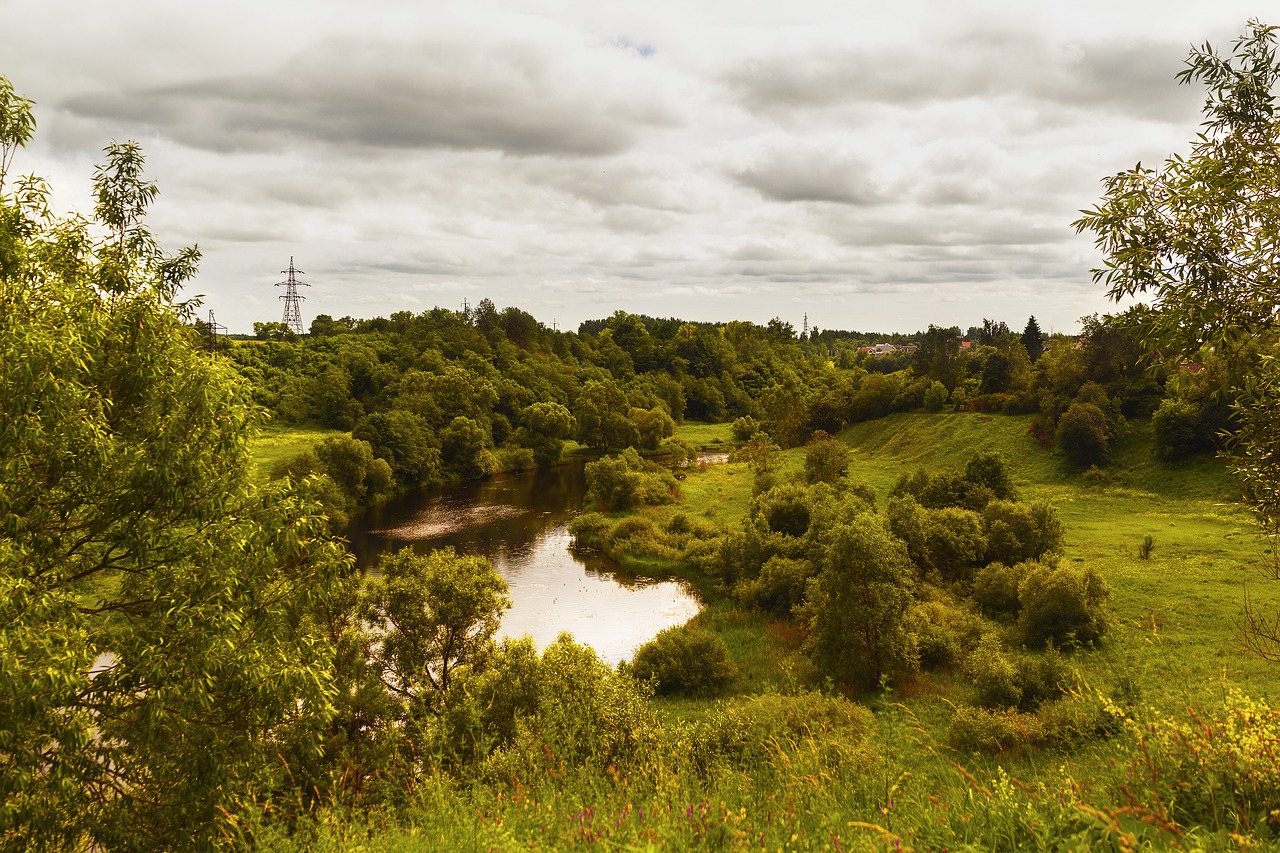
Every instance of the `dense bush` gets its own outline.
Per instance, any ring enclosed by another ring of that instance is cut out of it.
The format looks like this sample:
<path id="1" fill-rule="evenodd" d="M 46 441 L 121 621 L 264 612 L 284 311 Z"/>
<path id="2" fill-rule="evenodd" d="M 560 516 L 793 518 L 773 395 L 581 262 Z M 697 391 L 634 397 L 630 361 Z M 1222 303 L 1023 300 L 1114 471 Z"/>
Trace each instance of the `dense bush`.
<path id="1" fill-rule="evenodd" d="M 1110 426 L 1104 412 L 1095 403 L 1076 403 L 1072 404 L 1058 420 L 1056 439 L 1059 447 L 1070 464 L 1081 469 L 1094 465 L 1106 466 L 1111 460 L 1110 444 L 1112 437 Z"/>
<path id="2" fill-rule="evenodd" d="M 1031 646 L 1043 646 L 1050 643 L 1060 646 L 1093 644 L 1105 634 L 1109 626 L 1107 606 L 1111 593 L 1109 586 L 1093 568 L 1079 570 L 1063 566 L 1056 567 L 1041 565 L 1030 570 L 1019 585 L 1019 610 L 1018 625 L 1024 642 Z"/>
<path id="3" fill-rule="evenodd" d="M 642 459 L 634 448 L 628 448 L 617 456 L 606 456 L 585 466 L 587 492 L 584 498 L 584 506 L 593 506 L 606 511 L 629 509 L 636 506 L 665 503 L 671 501 L 676 482 L 670 472 L 661 466 Z"/>
<path id="4" fill-rule="evenodd" d="M 754 417 L 748 416 L 743 416 L 734 420 L 731 426 L 731 429 L 734 440 L 740 443 L 745 443 L 761 428 L 759 423 Z"/>
<path id="5" fill-rule="evenodd" d="M 1026 504 L 1003 501 L 992 501 L 983 511 L 983 525 L 987 542 L 986 561 L 1014 564 L 1029 559 L 1050 561 L 1062 552 L 1065 531 L 1055 509 L 1046 501 L 1040 500 Z"/>
<path id="6" fill-rule="evenodd" d="M 813 564 L 807 560 L 773 556 L 762 566 L 758 576 L 740 581 L 735 591 L 740 601 L 749 606 L 753 606 L 782 617 L 788 617 L 795 607 L 803 602 L 809 579 L 816 573 Z"/>
<path id="7" fill-rule="evenodd" d="M 980 639 L 983 628 L 981 620 L 965 609 L 947 601 L 929 600 L 915 603 L 908 612 L 908 628 L 915 637 L 921 666 L 928 668 L 954 665 L 960 662 L 966 654 Z"/>
<path id="8" fill-rule="evenodd" d="M 1019 608 L 1018 592 L 1020 583 L 1033 566 L 1039 565 L 1031 562 L 1024 562 L 1012 565 L 996 562 L 983 567 L 977 571 L 973 581 L 972 596 L 973 600 L 984 613 L 991 616 L 1016 616 Z"/>
<path id="9" fill-rule="evenodd" d="M 876 686 L 882 677 L 891 679 L 918 666 L 916 642 L 904 617 L 913 601 L 916 574 L 902 542 L 889 533 L 876 515 L 865 514 L 829 532 L 818 575 L 810 585 L 807 600 L 796 613 L 809 629 L 804 645 L 819 669 L 837 681 L 862 691 Z"/>
<path id="10" fill-rule="evenodd" d="M 1173 398 L 1165 398 L 1152 416 L 1152 426 L 1155 439 L 1157 456 L 1165 460 L 1178 459 L 1209 448 L 1211 444 L 1207 439 L 1201 424 L 1200 411 L 1197 406 L 1185 400 Z"/>
<path id="11" fill-rule="evenodd" d="M 826 696 L 818 693 L 803 693 L 798 695 L 767 694 L 755 697 L 731 699 L 719 705 L 699 730 L 696 740 L 705 763 L 727 762 L 732 766 L 755 771 L 778 762 L 791 762 L 796 752 L 818 749 L 826 753 L 826 759 L 836 766 L 869 768 L 875 756 L 866 742 L 876 727 L 875 718 L 868 709 L 841 697 Z"/>
<path id="12" fill-rule="evenodd" d="M 713 695 L 724 691 L 735 680 L 737 671 L 729 656 L 727 647 L 719 635 L 702 628 L 686 625 L 663 630 L 651 641 L 639 648 L 629 669 L 638 680 L 653 683 L 655 692 L 661 695 Z"/>
<path id="13" fill-rule="evenodd" d="M 825 482 L 830 483 L 839 482 L 844 476 L 849 463 L 850 454 L 847 446 L 838 439 L 829 435 L 819 429 L 806 447 L 804 466 L 804 480 L 809 483 Z"/>

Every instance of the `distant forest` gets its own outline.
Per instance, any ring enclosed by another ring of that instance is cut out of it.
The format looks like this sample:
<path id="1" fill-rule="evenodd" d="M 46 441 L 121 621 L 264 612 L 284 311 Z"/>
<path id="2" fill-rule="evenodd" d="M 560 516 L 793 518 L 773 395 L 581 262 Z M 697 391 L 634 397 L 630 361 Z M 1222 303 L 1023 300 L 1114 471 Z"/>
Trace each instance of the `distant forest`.
<path id="1" fill-rule="evenodd" d="M 657 452 L 684 420 L 722 422 L 746 417 L 784 448 L 805 444 L 819 431 L 833 435 L 852 424 L 897 412 L 942 410 L 1035 415 L 1029 431 L 1044 446 L 1059 445 L 1072 465 L 1105 466 L 1129 419 L 1155 417 L 1162 454 L 1173 457 L 1214 449 L 1230 422 L 1230 379 L 1259 354 L 1256 348 L 1224 358 L 1205 351 L 1197 362 L 1168 359 L 1144 345 L 1143 309 L 1084 318 L 1080 336 L 1045 336 L 1032 316 L 1020 332 L 995 319 L 966 330 L 933 326 L 912 336 L 813 329 L 805 336 L 777 318 L 762 326 L 748 322 L 698 323 L 617 312 L 610 317 L 582 323 L 577 332 L 552 330 L 518 307 L 499 310 L 487 299 L 466 312 L 440 309 L 359 320 L 317 315 L 308 335 L 297 336 L 281 323 L 256 324 L 257 338 L 217 342 L 251 384 L 255 400 L 284 424 L 315 424 L 351 432 L 346 446 L 295 461 L 275 474 L 327 474 L 340 485 L 327 503 L 351 511 L 398 490 L 447 479 L 466 479 L 554 464 L 570 440 L 599 452 L 631 446 Z M 340 472 L 344 466 L 372 472 L 375 461 L 384 460 L 368 478 Z M 876 353 L 868 348 L 885 342 L 900 347 Z"/>

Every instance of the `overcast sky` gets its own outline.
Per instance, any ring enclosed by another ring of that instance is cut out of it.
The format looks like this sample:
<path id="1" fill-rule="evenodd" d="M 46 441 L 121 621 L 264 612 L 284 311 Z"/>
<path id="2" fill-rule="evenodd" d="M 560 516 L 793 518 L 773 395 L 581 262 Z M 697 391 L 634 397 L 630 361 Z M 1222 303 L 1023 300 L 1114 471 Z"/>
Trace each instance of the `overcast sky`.
<path id="1" fill-rule="evenodd" d="M 1201 120 L 1202 90 L 1174 83 L 1193 42 L 1227 46 L 1259 9 L 1241 2 L 950 2 L 946 0 L 733 2 L 331 2 L 106 3 L 0 0 L 0 72 L 37 104 L 38 135 L 14 167 L 52 179 L 60 207 L 90 210 L 89 179 L 108 141 L 140 141 L 161 192 L 149 222 L 166 249 L 197 243 L 204 257 L 191 288 L 232 332 L 282 317 L 279 282 L 291 256 L 306 274 L 304 326 L 318 313 L 367 317 L 492 299 L 499 309 L 513 304 L 564 330 L 616 310 L 700 320 L 783 320 L 841 329 L 913 331 L 931 324 L 971 326 L 988 316 L 1020 329 L 1033 313 L 1045 330 L 1075 331 L 1082 315 L 1112 309 L 1088 273 L 1099 257 L 1068 223 L 1097 200 L 1102 176 L 1185 149 Z"/>

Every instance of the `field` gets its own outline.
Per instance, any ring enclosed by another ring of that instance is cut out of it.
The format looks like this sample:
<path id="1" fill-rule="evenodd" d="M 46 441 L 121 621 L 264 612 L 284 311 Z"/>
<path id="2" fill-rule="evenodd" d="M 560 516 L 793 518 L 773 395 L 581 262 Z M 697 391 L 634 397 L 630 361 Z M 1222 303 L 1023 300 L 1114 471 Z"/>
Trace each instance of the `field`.
<path id="1" fill-rule="evenodd" d="M 903 472 L 960 468 L 975 451 L 998 450 L 1009 462 L 1021 497 L 1050 500 L 1067 526 L 1065 561 L 1095 567 L 1112 586 L 1115 626 L 1100 647 L 1068 654 L 1078 684 L 1054 719 L 1015 714 L 994 749 L 957 746 L 953 731 L 974 689 L 960 670 L 928 672 L 858 700 L 869 712 L 839 701 L 854 722 L 831 723 L 835 701 L 802 652 L 798 627 L 742 608 L 697 576 L 708 605 L 694 620 L 722 637 L 741 673 L 731 696 L 720 699 L 650 699 L 654 743 L 628 763 L 589 754 L 575 766 L 555 765 L 518 780 L 429 773 L 408 800 L 389 812 L 321 810 L 302 835 L 281 835 L 277 826 L 254 836 L 265 849 L 344 849 L 357 842 L 378 850 L 479 849 L 888 849 L 1238 849 L 1274 841 L 1266 812 L 1280 804 L 1280 723 L 1269 705 L 1280 697 L 1280 667 L 1240 652 L 1239 625 L 1245 594 L 1265 613 L 1280 609 L 1280 595 L 1258 572 L 1259 545 L 1248 516 L 1235 503 L 1231 475 L 1213 459 L 1154 464 L 1149 434 L 1135 426 L 1104 476 L 1083 477 L 1026 435 L 1027 418 L 962 415 L 898 415 L 850 428 L 840 437 L 854 450 L 848 476 L 873 486 L 881 503 Z M 753 478 L 745 464 L 732 463 L 692 473 L 681 483 L 679 503 L 640 511 L 657 522 L 682 511 L 732 526 L 748 508 Z M 685 425 L 680 435 L 700 445 L 729 438 L 725 425 Z M 726 725 L 753 746 L 741 754 L 705 745 L 724 742 Z M 800 472 L 804 450 L 785 451 L 782 479 Z M 1057 727 L 1040 743 L 1015 727 Z M 1147 535 L 1153 542 L 1146 560 L 1138 552 Z"/>

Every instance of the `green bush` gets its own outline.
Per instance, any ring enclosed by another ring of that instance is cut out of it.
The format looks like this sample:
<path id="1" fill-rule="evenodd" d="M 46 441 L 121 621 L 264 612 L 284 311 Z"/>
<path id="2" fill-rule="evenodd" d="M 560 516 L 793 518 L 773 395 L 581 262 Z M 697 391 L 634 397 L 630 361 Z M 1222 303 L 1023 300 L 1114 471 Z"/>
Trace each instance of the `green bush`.
<path id="1" fill-rule="evenodd" d="M 949 730 L 948 740 L 952 747 L 962 753 L 1002 753 L 1022 751 L 1039 744 L 1044 740 L 1044 730 L 1042 722 L 1036 715 L 1012 710 L 995 711 L 982 708 L 960 706 L 957 711 Z"/>
<path id="2" fill-rule="evenodd" d="M 988 562 L 1001 562 L 1012 565 L 1025 560 L 1051 559 L 1061 553 L 1065 531 L 1055 509 L 1047 501 L 1037 501 L 1027 504 L 999 500 L 990 502 L 983 511 L 983 524 L 987 547 L 985 557 Z"/>
<path id="3" fill-rule="evenodd" d="M 1202 428 L 1199 407 L 1183 399 L 1165 398 L 1152 416 L 1152 426 L 1155 439 L 1157 456 L 1163 460 L 1178 459 L 1208 448 L 1210 444 Z"/>
<path id="4" fill-rule="evenodd" d="M 812 563 L 806 560 L 774 556 L 763 565 L 758 576 L 741 581 L 736 588 L 738 598 L 746 605 L 756 607 L 779 616 L 788 617 L 793 609 L 804 601 L 808 581 L 816 573 Z"/>
<path id="5" fill-rule="evenodd" d="M 738 768 L 757 770 L 777 762 L 792 763 L 796 753 L 820 751 L 831 765 L 852 768 L 871 767 L 874 755 L 865 742 L 876 727 L 875 718 L 869 710 L 846 699 L 814 693 L 795 695 L 768 694 L 747 698 L 736 698 L 720 704 L 703 725 L 696 739 L 705 764 L 725 763 Z"/>
<path id="6" fill-rule="evenodd" d="M 594 547 L 603 548 L 607 542 L 605 538 L 612 526 L 612 522 L 603 514 L 595 512 L 589 512 L 580 515 L 571 520 L 568 525 L 568 531 L 577 543 Z"/>
<path id="7" fill-rule="evenodd" d="M 493 454 L 499 470 L 508 473 L 525 471 L 537 467 L 533 450 L 529 448 L 510 445 L 496 449 Z"/>
<path id="8" fill-rule="evenodd" d="M 1022 703 L 1023 688 L 1017 663 L 1006 651 L 1003 644 L 995 634 L 984 636 L 978 646 L 967 659 L 965 668 L 966 674 L 973 683 L 978 704 L 987 708 L 1016 708 Z"/>
<path id="9" fill-rule="evenodd" d="M 1100 408 L 1092 403 L 1076 403 L 1072 404 L 1058 420 L 1056 439 L 1059 447 L 1070 464 L 1079 469 L 1085 469 L 1092 465 L 1105 466 L 1111 461 L 1110 443 L 1112 438 L 1111 429 L 1106 416 Z"/>
<path id="10" fill-rule="evenodd" d="M 734 420 L 731 426 L 731 430 L 734 440 L 740 443 L 745 443 L 757 432 L 761 429 L 760 423 L 753 417 L 749 416 L 743 416 Z"/>
<path id="11" fill-rule="evenodd" d="M 729 658 L 727 647 L 720 636 L 706 629 L 686 625 L 665 629 L 637 651 L 629 669 L 638 680 L 653 683 L 655 692 L 661 695 L 713 695 L 724 691 L 736 678 L 737 670 Z"/>
<path id="12" fill-rule="evenodd" d="M 804 466 L 804 480 L 809 483 L 837 483 L 844 477 L 849 463 L 849 449 L 844 443 L 819 429 L 806 447 Z"/>
<path id="13" fill-rule="evenodd" d="M 1050 643 L 1061 646 L 1094 644 L 1105 634 L 1110 624 L 1106 606 L 1111 594 L 1110 587 L 1092 567 L 1080 570 L 1064 566 L 1055 567 L 1040 565 L 1030 570 L 1019 586 L 1019 611 L 1018 625 L 1023 641 L 1030 646 L 1041 647 Z"/>
<path id="14" fill-rule="evenodd" d="M 924 409 L 929 412 L 940 412 L 948 400 L 949 393 L 945 385 L 938 381 L 934 381 L 928 387 L 923 394 L 922 403 Z"/>
<path id="15" fill-rule="evenodd" d="M 974 578 L 972 593 L 973 600 L 983 612 L 990 616 L 1016 616 L 1020 605 L 1018 595 L 1019 585 L 1032 566 L 1039 565 L 1031 562 L 1023 562 L 1011 566 L 1003 563 L 992 563 L 979 569 Z"/>
<path id="16" fill-rule="evenodd" d="M 583 506 L 593 506 L 604 511 L 624 510 L 638 506 L 670 502 L 677 483 L 669 471 L 661 466 L 643 460 L 634 448 L 627 448 L 620 455 L 603 457 L 584 466 L 587 488 Z"/>
<path id="17" fill-rule="evenodd" d="M 961 661 L 967 651 L 977 644 L 982 632 L 981 620 L 966 610 L 950 602 L 942 600 L 929 600 L 915 603 L 908 612 L 907 621 L 911 633 L 915 636 L 921 666 L 929 668 L 956 665 Z"/>
<path id="18" fill-rule="evenodd" d="M 997 500 L 1016 500 L 1016 495 L 1006 462 L 998 453 L 989 452 L 974 456 L 967 464 L 963 475 L 964 479 L 970 482 L 987 487 Z"/>

